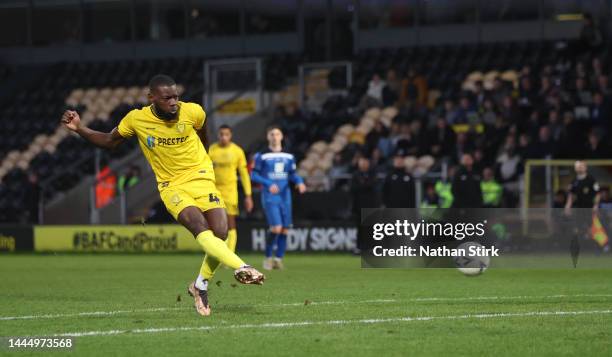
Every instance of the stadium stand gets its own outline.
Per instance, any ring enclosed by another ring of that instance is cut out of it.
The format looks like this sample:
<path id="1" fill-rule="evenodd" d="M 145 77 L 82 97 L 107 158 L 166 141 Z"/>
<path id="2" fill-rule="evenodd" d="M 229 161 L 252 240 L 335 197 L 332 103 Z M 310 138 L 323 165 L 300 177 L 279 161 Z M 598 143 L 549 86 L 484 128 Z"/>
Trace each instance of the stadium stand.
<path id="1" fill-rule="evenodd" d="M 356 158 L 364 155 L 373 161 L 373 167 L 382 172 L 391 170 L 392 157 L 399 155 L 405 159 L 404 168 L 418 177 L 442 162 L 457 165 L 463 152 L 474 154 L 479 173 L 486 167 L 495 167 L 498 180 L 510 187 L 515 184 L 525 158 L 601 158 L 609 149 L 606 138 L 610 130 L 610 123 L 604 120 L 610 111 L 610 91 L 606 64 L 610 53 L 609 47 L 596 54 L 574 52 L 553 42 L 533 43 L 527 42 L 484 45 L 430 47 L 386 50 L 368 50 L 361 53 L 355 67 L 356 83 L 347 99 L 349 107 L 347 112 L 361 109 L 361 113 L 348 120 L 336 120 L 338 128 L 333 138 L 323 138 L 310 127 L 308 141 L 313 142 L 300 164 L 301 173 L 312 178 L 314 188 L 324 189 L 323 183 L 313 178 L 326 176 L 332 167 L 350 166 L 355 171 Z M 295 132 L 297 124 L 289 124 L 283 119 L 287 131 Z M 406 73 L 403 79 L 398 79 L 398 73 Z"/>
<path id="2" fill-rule="evenodd" d="M 373 161 L 372 167 L 381 173 L 390 171 L 393 156 L 403 156 L 405 168 L 416 176 L 431 170 L 439 170 L 441 161 L 457 165 L 461 154 L 468 152 L 476 155 L 478 168 L 495 167 L 500 182 L 516 181 L 524 159 L 549 156 L 563 158 L 604 154 L 609 124 L 599 120 L 611 110 L 606 63 L 610 56 L 610 47 L 603 48 L 598 54 L 579 53 L 550 42 L 515 42 L 453 46 L 432 46 L 392 49 L 372 49 L 361 51 L 354 60 L 354 84 L 345 96 L 332 96 L 325 101 L 320 112 L 307 112 L 294 101 L 288 101 L 276 111 L 276 120 L 285 129 L 287 140 L 300 162 L 300 172 L 309 178 L 309 184 L 316 190 L 331 189 L 330 181 L 319 179 L 333 172 L 353 173 L 357 157 L 366 157 Z M 91 157 L 93 149 L 58 128 L 57 115 L 66 106 L 79 108 L 92 127 L 109 131 L 135 104 L 144 103 L 145 90 L 141 87 L 153 73 L 169 73 L 185 86 L 184 99 L 199 101 L 202 95 L 202 58 L 165 59 L 83 64 L 69 63 L 52 66 L 33 88 L 17 93 L 14 100 L 3 111 L 1 126 L 6 138 L 0 144 L 1 207 L 3 212 L 19 212 L 29 171 L 36 174 L 41 180 L 54 174 L 55 169 Z M 275 55 L 266 59 L 266 90 L 280 92 L 303 59 L 295 55 Z M 86 163 L 64 174 L 65 178 L 45 192 L 49 197 L 74 185 L 85 173 L 92 173 L 92 163 Z M 339 73 L 332 71 L 326 74 L 331 87 L 338 81 Z M 131 148 L 127 147 L 121 152 L 113 153 L 113 157 L 120 157 Z"/>

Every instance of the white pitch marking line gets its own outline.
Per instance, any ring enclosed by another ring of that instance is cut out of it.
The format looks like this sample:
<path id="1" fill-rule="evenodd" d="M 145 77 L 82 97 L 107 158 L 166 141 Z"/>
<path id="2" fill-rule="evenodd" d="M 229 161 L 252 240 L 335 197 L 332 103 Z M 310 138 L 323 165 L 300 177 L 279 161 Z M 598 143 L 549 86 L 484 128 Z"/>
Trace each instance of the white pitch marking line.
<path id="1" fill-rule="evenodd" d="M 612 297 L 612 294 L 577 294 L 571 295 L 557 294 L 559 295 L 535 296 L 487 296 L 465 297 L 452 298 L 440 297 L 418 298 L 414 298 L 407 300 L 410 301 L 416 302 L 439 301 L 449 301 L 484 300 L 509 300 L 532 299 L 541 298 L 545 299 L 558 298 L 586 297 Z"/>
<path id="2" fill-rule="evenodd" d="M 517 313 L 464 314 L 466 315 L 460 315 L 408 317 L 379 319 L 340 320 L 289 322 L 232 325 L 226 326 L 212 326 L 178 327 L 150 328 L 129 330 L 118 330 L 96 331 L 74 332 L 63 333 L 52 335 L 55 337 L 73 337 L 114 335 L 132 333 L 138 334 L 151 333 L 210 330 L 231 329 L 277 328 L 298 327 L 306 326 L 329 325 L 368 324 L 373 324 L 399 322 L 426 321 L 441 320 L 476 319 L 510 318 L 515 317 L 566 316 L 589 315 L 597 315 L 612 314 L 612 310 L 591 310 L 589 311 L 537 311 Z"/>
<path id="3" fill-rule="evenodd" d="M 290 303 L 268 304 L 254 305 L 256 307 L 282 307 L 293 306 L 316 305 L 331 305 L 358 304 L 377 303 L 381 304 L 399 302 L 458 301 L 485 300 L 505 300 L 536 299 L 541 298 L 545 299 L 560 298 L 587 297 L 612 297 L 612 294 L 577 294 L 575 295 L 559 295 L 537 296 L 487 296 L 465 297 L 443 297 L 413 298 L 397 300 L 395 299 L 380 299 L 357 301 L 315 301 L 308 303 L 303 302 L 297 303 Z M 33 315 L 0 317 L 0 321 L 39 319 L 50 319 L 70 317 L 105 316 L 123 314 L 157 312 L 183 310 L 191 309 L 191 307 L 159 307 L 157 308 L 126 310 L 83 312 L 79 313 L 59 314 Z M 231 305 L 236 307 L 253 306 L 253 305 Z"/>
<path id="4" fill-rule="evenodd" d="M 163 307 L 158 308 L 141 309 L 127 310 L 105 311 L 81 312 L 82 313 L 61 314 L 31 315 L 19 316 L 0 317 L 0 321 L 12 320 L 31 319 L 48 319 L 68 317 L 102 316 L 131 313 L 148 312 L 157 312 L 164 311 L 177 310 L 184 309 L 184 307 L 177 307 L 173 308 Z"/>

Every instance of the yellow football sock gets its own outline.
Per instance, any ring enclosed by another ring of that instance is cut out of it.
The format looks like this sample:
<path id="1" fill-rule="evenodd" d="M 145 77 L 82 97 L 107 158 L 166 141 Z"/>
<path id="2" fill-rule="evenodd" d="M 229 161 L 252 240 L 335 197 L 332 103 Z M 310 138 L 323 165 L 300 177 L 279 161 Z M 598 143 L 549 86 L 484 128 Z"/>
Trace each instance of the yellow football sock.
<path id="1" fill-rule="evenodd" d="M 216 259 L 211 257 L 210 255 L 206 254 L 200 270 L 200 274 L 204 279 L 211 280 L 220 264 L 219 260 Z"/>
<path id="2" fill-rule="evenodd" d="M 231 251 L 234 252 L 236 251 L 237 239 L 237 232 L 235 228 L 234 229 L 230 229 L 228 232 L 228 236 L 226 242 Z"/>
<path id="3" fill-rule="evenodd" d="M 208 256 L 228 266 L 233 269 L 237 269 L 247 264 L 229 249 L 226 242 L 214 236 L 211 230 L 207 230 L 200 233 L 196 238 L 196 239 Z"/>

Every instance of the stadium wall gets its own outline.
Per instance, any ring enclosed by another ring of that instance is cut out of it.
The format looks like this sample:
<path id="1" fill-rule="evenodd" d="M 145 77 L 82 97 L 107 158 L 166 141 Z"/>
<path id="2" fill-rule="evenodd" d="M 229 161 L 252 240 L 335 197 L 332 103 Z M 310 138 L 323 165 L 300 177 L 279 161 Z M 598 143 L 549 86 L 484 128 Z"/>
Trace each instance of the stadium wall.
<path id="1" fill-rule="evenodd" d="M 175 224 L 165 225 L 77 225 L 55 226 L 0 226 L 0 253 L 27 252 L 47 253 L 52 252 L 87 253 L 155 253 L 202 252 L 201 248 L 185 228 Z M 331 221 L 317 221 L 316 223 L 304 222 L 297 224 L 288 236 L 287 250 L 297 252 L 330 251 L 353 251 L 357 243 L 357 228 L 345 222 Z M 241 222 L 238 226 L 238 241 L 237 250 L 245 252 L 264 251 L 267 227 L 264 223 Z"/>

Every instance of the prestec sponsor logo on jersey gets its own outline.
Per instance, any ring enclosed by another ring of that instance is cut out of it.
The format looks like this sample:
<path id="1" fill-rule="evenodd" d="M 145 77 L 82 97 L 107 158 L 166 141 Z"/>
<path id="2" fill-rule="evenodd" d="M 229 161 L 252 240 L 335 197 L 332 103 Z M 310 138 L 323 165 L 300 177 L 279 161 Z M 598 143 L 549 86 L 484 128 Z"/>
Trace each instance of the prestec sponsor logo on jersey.
<path id="1" fill-rule="evenodd" d="M 186 142 L 189 136 L 177 137 L 167 138 L 161 137 L 157 137 L 150 135 L 147 138 L 147 146 L 151 149 L 155 148 L 155 146 L 165 146 L 165 147 L 178 145 Z"/>

